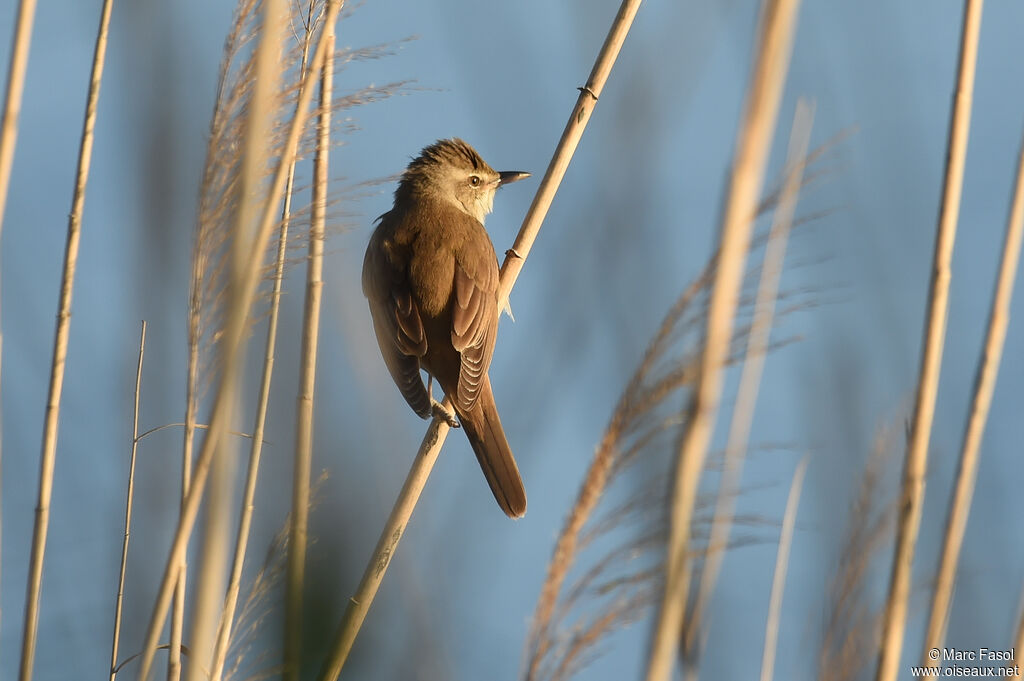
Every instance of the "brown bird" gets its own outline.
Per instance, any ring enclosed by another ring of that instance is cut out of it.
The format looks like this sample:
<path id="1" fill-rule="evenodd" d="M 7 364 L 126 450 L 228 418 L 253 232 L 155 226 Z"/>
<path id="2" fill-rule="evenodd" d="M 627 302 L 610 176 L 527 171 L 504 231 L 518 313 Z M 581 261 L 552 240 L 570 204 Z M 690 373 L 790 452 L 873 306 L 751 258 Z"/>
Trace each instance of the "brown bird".
<path id="1" fill-rule="evenodd" d="M 510 517 L 522 517 L 526 510 L 526 492 L 499 418 L 487 372 L 495 345 L 499 316 L 498 302 L 499 270 L 495 250 L 483 224 L 499 187 L 529 176 L 526 172 L 495 172 L 470 145 L 457 138 L 428 145 L 407 167 L 396 190 L 393 209 L 381 216 L 366 250 L 361 283 L 368 302 L 380 350 L 393 379 L 412 409 L 423 418 L 439 415 L 455 428 L 461 422 L 499 507 Z M 458 420 L 431 397 L 431 385 L 435 377 L 453 404 Z M 429 374 L 425 386 L 419 369 Z"/>

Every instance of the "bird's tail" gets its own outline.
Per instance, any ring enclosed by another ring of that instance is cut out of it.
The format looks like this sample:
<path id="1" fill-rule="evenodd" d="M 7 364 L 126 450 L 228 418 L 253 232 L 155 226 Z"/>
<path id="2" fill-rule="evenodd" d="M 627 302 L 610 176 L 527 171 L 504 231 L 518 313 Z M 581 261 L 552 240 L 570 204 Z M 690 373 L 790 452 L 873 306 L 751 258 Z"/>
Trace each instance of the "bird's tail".
<path id="1" fill-rule="evenodd" d="M 459 418 L 496 500 L 508 517 L 517 518 L 525 515 L 527 503 L 525 489 L 515 460 L 503 431 L 488 377 L 485 375 L 478 398 L 472 410 L 465 413 L 459 411 Z"/>

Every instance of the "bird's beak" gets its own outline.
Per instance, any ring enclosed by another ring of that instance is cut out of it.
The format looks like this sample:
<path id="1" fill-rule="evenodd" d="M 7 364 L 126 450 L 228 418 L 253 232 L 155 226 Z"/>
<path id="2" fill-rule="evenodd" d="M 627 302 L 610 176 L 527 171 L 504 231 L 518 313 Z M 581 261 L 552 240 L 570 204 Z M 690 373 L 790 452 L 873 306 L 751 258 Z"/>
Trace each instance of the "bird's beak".
<path id="1" fill-rule="evenodd" d="M 522 171 L 503 171 L 499 173 L 499 177 L 498 186 L 503 186 L 531 176 L 531 173 Z"/>

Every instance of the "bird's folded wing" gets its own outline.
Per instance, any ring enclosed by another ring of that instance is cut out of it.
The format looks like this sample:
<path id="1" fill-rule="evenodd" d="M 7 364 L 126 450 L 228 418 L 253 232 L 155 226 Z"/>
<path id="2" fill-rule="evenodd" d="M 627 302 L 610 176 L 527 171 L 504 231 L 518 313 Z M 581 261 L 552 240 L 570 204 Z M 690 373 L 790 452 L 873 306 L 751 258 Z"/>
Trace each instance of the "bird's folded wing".
<path id="1" fill-rule="evenodd" d="M 420 373 L 420 359 L 427 351 L 426 336 L 418 308 L 410 292 L 408 282 L 401 269 L 393 263 L 387 248 L 383 247 L 373 239 L 364 260 L 363 281 L 363 290 L 370 304 L 371 315 L 379 347 L 386 365 L 400 391 L 414 411 L 424 419 L 431 415 L 431 401 Z"/>
<path id="2" fill-rule="evenodd" d="M 471 410 L 475 404 L 492 357 L 497 325 L 497 270 L 496 259 L 491 267 L 483 266 L 473 268 L 473 263 L 460 262 L 457 258 L 455 270 L 452 313 L 452 344 L 461 355 L 461 365 L 456 400 L 457 406 L 466 411 Z"/>

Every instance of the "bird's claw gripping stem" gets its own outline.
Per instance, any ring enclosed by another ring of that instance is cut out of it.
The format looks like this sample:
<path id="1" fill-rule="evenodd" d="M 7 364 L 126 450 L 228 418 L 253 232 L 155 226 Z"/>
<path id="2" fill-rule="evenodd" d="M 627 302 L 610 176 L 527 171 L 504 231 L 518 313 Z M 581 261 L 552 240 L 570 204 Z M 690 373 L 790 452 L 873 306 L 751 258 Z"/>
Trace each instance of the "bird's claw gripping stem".
<path id="1" fill-rule="evenodd" d="M 460 424 L 454 413 L 446 408 L 440 403 L 432 399 L 431 410 L 432 417 L 445 421 L 449 427 L 455 429 L 460 428 Z"/>

